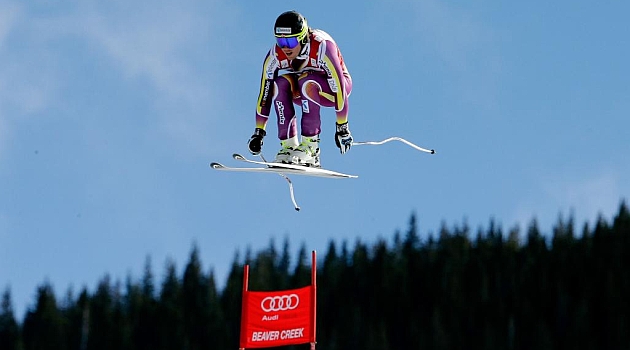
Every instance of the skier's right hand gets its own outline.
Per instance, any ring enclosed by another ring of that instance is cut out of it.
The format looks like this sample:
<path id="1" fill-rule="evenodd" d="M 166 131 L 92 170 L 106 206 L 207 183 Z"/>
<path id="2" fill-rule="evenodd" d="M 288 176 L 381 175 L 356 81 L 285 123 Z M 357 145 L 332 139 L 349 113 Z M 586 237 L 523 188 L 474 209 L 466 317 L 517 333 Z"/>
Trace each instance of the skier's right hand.
<path id="1" fill-rule="evenodd" d="M 264 130 L 260 128 L 256 128 L 254 133 L 250 138 L 248 142 L 248 147 L 249 151 L 252 155 L 256 155 L 260 154 L 262 147 L 263 143 L 263 139 L 266 134 L 265 130 Z"/>

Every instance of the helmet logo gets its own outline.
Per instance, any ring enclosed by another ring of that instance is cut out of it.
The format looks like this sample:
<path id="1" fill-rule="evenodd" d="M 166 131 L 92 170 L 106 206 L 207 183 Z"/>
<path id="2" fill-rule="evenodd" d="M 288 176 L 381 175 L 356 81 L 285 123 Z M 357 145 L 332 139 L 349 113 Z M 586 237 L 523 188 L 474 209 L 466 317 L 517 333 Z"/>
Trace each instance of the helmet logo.
<path id="1" fill-rule="evenodd" d="M 291 28 L 283 27 L 278 27 L 275 29 L 275 33 L 278 34 L 291 34 Z"/>

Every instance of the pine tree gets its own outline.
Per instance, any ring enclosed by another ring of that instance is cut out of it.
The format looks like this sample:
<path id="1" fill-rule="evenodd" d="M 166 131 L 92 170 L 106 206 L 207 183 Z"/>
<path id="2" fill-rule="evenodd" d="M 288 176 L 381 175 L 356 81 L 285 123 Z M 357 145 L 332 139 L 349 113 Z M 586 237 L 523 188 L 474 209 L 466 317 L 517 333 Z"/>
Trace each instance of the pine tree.
<path id="1" fill-rule="evenodd" d="M 210 313 L 211 307 L 209 298 L 210 294 L 209 285 L 207 280 L 203 273 L 202 267 L 197 246 L 195 245 L 192 251 L 187 265 L 184 272 L 182 290 L 185 340 L 186 338 L 185 347 L 191 350 L 198 350 L 207 349 L 212 347 L 212 337 L 208 332 L 211 327 L 210 323 L 211 317 Z"/>
<path id="2" fill-rule="evenodd" d="M 157 336 L 159 339 L 159 349 L 163 350 L 176 349 L 184 349 L 184 320 L 182 306 L 183 306 L 182 293 L 182 287 L 179 279 L 177 275 L 175 262 L 169 259 L 166 264 L 166 274 L 161 288 L 158 306 L 158 327 Z"/>
<path id="3" fill-rule="evenodd" d="M 34 310 L 29 310 L 25 318 L 23 329 L 24 339 L 24 350 L 66 350 L 67 348 L 64 320 L 61 315 L 57 307 L 57 303 L 51 283 L 46 282 L 37 289 L 37 302 Z"/>
<path id="4" fill-rule="evenodd" d="M 133 349 L 142 350 L 155 350 L 158 346 L 159 337 L 156 336 L 159 329 L 158 323 L 157 306 L 157 301 L 155 295 L 155 287 L 150 257 L 146 257 L 144 271 L 141 286 L 132 282 L 131 278 L 128 279 L 127 294 L 127 317 L 131 334 L 131 340 L 133 344 Z"/>
<path id="5" fill-rule="evenodd" d="M 14 315 L 11 299 L 10 289 L 8 287 L 3 294 L 0 303 L 0 344 L 2 344 L 2 349 L 11 350 L 19 350 L 21 345 L 20 340 L 20 330 Z"/>
<path id="6" fill-rule="evenodd" d="M 241 309 L 243 282 L 243 266 L 239 262 L 239 255 L 237 251 L 234 257 L 230 271 L 227 278 L 226 285 L 220 297 L 221 304 L 221 308 L 225 317 L 226 333 L 226 339 L 228 343 L 228 348 L 238 348 L 239 344 Z M 246 258 L 245 263 L 252 262 Z"/>

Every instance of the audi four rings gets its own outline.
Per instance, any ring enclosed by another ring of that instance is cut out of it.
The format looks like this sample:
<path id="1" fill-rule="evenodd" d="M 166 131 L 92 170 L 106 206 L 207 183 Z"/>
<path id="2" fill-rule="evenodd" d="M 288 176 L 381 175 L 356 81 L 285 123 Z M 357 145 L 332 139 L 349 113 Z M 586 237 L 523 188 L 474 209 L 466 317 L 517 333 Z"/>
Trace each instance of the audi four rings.
<path id="1" fill-rule="evenodd" d="M 266 312 L 270 312 L 291 310 L 295 309 L 299 303 L 299 298 L 297 294 L 290 294 L 288 295 L 277 296 L 269 297 L 265 297 L 261 302 L 261 309 Z"/>

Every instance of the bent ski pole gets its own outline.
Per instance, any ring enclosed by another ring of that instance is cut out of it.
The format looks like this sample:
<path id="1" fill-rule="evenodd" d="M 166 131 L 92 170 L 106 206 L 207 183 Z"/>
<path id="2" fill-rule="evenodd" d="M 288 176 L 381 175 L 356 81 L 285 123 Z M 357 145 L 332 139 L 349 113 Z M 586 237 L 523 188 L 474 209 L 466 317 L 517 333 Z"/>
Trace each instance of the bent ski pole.
<path id="1" fill-rule="evenodd" d="M 426 149 L 418 146 L 402 138 L 398 137 L 391 137 L 381 141 L 365 141 L 353 142 L 353 145 L 381 145 L 387 142 L 394 141 L 399 141 L 404 143 L 408 145 L 417 150 L 428 153 L 433 154 L 435 154 L 435 150 L 431 149 Z"/>
<path id="2" fill-rule="evenodd" d="M 277 174 L 281 176 L 288 182 L 290 192 L 290 196 L 293 204 L 296 211 L 300 211 L 300 208 L 296 202 L 294 194 L 294 191 L 292 182 L 289 177 L 284 174 L 280 173 Z M 267 162 L 262 153 L 259 155 L 264 162 Z"/>

